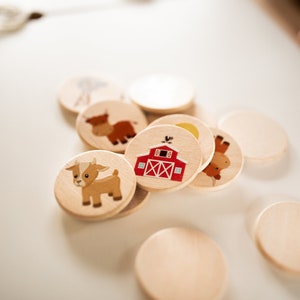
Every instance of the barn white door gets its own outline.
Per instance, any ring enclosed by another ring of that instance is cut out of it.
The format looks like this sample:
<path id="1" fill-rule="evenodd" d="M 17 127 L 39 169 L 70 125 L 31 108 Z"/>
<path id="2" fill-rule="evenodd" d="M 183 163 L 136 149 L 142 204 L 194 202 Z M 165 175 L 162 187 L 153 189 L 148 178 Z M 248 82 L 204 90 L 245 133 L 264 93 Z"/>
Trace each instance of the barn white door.
<path id="1" fill-rule="evenodd" d="M 147 162 L 147 163 L 144 174 L 146 176 L 152 176 L 156 177 L 163 178 L 171 179 L 171 177 L 173 173 L 174 166 L 174 162 L 168 162 L 150 159 Z"/>

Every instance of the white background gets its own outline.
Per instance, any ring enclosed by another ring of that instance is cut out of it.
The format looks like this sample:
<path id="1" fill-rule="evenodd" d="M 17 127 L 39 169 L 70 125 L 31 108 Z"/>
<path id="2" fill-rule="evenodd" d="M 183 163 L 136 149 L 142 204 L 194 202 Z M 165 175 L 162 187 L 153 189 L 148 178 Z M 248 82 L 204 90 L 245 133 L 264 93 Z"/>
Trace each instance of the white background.
<path id="1" fill-rule="evenodd" d="M 150 235 L 160 229 L 175 226 L 189 226 L 204 231 L 219 244 L 226 258 L 229 271 L 229 281 L 224 300 L 279 299 L 300 299 L 300 284 L 273 271 L 257 251 L 247 230 L 246 222 L 249 204 L 261 197 L 271 194 L 285 194 L 299 199 L 300 141 L 299 137 L 300 119 L 300 49 L 281 28 L 251 0 L 213 0 L 101 1 L 107 7 L 86 13 L 47 17 L 32 23 L 15 34 L 0 37 L 0 96 L 1 156 L 0 263 L 0 300 L 92 299 L 145 299 L 134 278 L 133 264 L 138 247 Z M 111 78 L 120 83 L 126 91 L 134 79 L 149 73 L 164 72 L 185 77 L 193 83 L 197 91 L 196 101 L 218 118 L 234 109 L 247 108 L 257 110 L 278 121 L 287 132 L 290 144 L 289 153 L 280 161 L 268 166 L 254 166 L 247 163 L 240 177 L 231 185 L 222 191 L 202 194 L 189 189 L 167 194 L 153 194 L 143 209 L 126 218 L 94 223 L 85 223 L 73 219 L 60 210 L 53 195 L 53 185 L 60 168 L 73 156 L 85 150 L 74 128 L 75 117 L 61 110 L 56 98 L 57 89 L 65 79 L 77 73 L 98 73 Z M 81 3 L 73 1 L 28 1 L 14 1 L 25 9 L 49 9 Z"/>

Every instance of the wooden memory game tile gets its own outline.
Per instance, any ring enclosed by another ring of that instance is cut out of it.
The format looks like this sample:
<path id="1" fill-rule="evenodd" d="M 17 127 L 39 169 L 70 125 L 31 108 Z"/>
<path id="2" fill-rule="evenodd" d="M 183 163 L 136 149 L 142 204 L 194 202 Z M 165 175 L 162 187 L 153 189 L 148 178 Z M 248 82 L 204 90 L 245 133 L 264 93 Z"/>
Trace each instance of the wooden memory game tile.
<path id="1" fill-rule="evenodd" d="M 136 186 L 136 178 L 133 169 L 126 159 L 122 156 L 112 152 L 101 150 L 95 150 L 82 153 L 69 161 L 60 171 L 56 179 L 54 189 L 55 196 L 59 205 L 68 213 L 78 218 L 86 220 L 100 220 L 112 217 L 118 213 L 129 204 L 135 192 Z"/>
<path id="2" fill-rule="evenodd" d="M 123 92 L 119 86 L 113 82 L 105 78 L 97 76 L 86 75 L 84 76 L 79 76 L 73 77 L 64 82 L 62 86 L 59 88 L 58 95 L 58 99 L 62 106 L 68 110 L 75 113 L 79 113 L 88 106 L 92 104 L 100 101 L 109 100 L 119 100 L 123 98 Z"/>
<path id="3" fill-rule="evenodd" d="M 94 148 L 117 152 L 124 152 L 130 140 L 136 136 L 136 134 L 147 126 L 147 120 L 143 113 L 136 105 L 129 103 L 118 101 L 102 101 L 89 106 L 78 115 L 76 123 L 76 128 L 79 135 L 83 141 Z"/>
<path id="4" fill-rule="evenodd" d="M 154 74 L 139 79 L 132 83 L 129 89 L 129 98 L 143 109 L 147 111 L 159 113 L 175 113 L 186 109 L 191 106 L 195 97 L 195 90 L 191 83 L 185 79 L 165 74 Z"/>
<path id="5" fill-rule="evenodd" d="M 215 300 L 220 299 L 224 292 L 227 284 L 227 268 L 223 254 L 218 245 L 210 238 L 200 231 L 194 229 L 175 227 L 161 230 L 155 233 L 144 242 L 138 251 L 135 262 L 135 271 L 138 282 L 146 293 L 152 299 L 168 299 L 172 300 L 193 299 L 204 299 Z"/>
<path id="6" fill-rule="evenodd" d="M 210 162 L 214 154 L 215 148 L 215 142 L 214 137 L 211 130 L 202 122 L 197 118 L 189 115 L 181 114 L 172 114 L 160 118 L 152 122 L 149 126 L 152 126 L 166 124 L 172 124 L 180 127 L 185 129 L 195 136 L 195 138 L 199 141 L 203 157 L 202 164 L 200 171 L 206 167 Z"/>
<path id="7" fill-rule="evenodd" d="M 284 201 L 284 198 L 283 201 L 272 204 L 263 210 L 257 218 L 254 228 L 254 237 L 257 247 L 264 257 L 274 266 L 291 274 L 300 276 L 300 202 L 296 201 Z"/>
<path id="8" fill-rule="evenodd" d="M 184 187 L 193 180 L 202 164 L 202 153 L 200 145 L 198 141 L 190 132 L 180 127 L 173 125 L 158 125 L 147 128 L 138 134 L 129 144 L 125 152 L 125 157 L 133 167 L 137 178 L 138 185 L 144 189 L 150 191 L 167 191 L 176 190 Z"/>
<path id="9" fill-rule="evenodd" d="M 248 159 L 260 161 L 270 160 L 279 158 L 284 154 L 288 147 L 288 139 L 286 133 L 280 125 L 272 119 L 258 112 L 244 110 L 246 111 L 237 111 L 227 115 L 219 122 L 219 127 L 230 134 L 239 144 L 242 150 L 244 157 Z"/>
<path id="10" fill-rule="evenodd" d="M 215 128 L 211 128 L 213 134 L 215 138 L 215 152 L 212 159 L 206 168 L 196 176 L 196 178 L 191 182 L 190 187 L 199 189 L 200 190 L 210 191 L 211 190 L 217 190 L 225 187 L 238 177 L 242 169 L 243 165 L 243 156 L 241 150 L 239 146 L 233 138 L 225 132 L 219 129 Z"/>

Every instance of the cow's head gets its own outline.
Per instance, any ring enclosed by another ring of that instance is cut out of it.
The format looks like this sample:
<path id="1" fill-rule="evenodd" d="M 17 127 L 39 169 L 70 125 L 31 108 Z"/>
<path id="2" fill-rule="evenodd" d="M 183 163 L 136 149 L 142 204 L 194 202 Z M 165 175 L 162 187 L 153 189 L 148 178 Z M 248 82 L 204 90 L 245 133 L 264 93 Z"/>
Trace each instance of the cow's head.
<path id="1" fill-rule="evenodd" d="M 92 125 L 93 126 L 99 125 L 105 123 L 109 122 L 108 121 L 108 114 L 106 113 L 101 115 L 96 116 L 86 119 L 86 122 Z"/>
<path id="2" fill-rule="evenodd" d="M 96 116 L 86 119 L 86 123 L 88 123 L 92 125 L 92 133 L 97 136 L 105 136 L 110 134 L 113 130 L 113 127 L 110 123 L 109 125 L 108 119 L 109 115 L 107 113 L 100 115 Z"/>

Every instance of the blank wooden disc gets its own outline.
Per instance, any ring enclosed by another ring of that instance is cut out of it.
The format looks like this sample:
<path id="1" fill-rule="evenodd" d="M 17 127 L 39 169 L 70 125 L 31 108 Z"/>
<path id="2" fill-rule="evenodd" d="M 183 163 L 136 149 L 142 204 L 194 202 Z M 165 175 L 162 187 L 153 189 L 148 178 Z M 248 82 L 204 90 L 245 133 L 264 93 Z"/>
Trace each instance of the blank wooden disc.
<path id="1" fill-rule="evenodd" d="M 160 118 L 152 122 L 149 126 L 159 125 L 164 124 L 172 124 L 183 128 L 187 130 L 194 135 L 197 140 L 199 141 L 202 153 L 203 158 L 202 163 L 200 170 L 201 171 L 208 165 L 214 155 L 215 145 L 214 137 L 210 129 L 202 122 L 197 118 L 189 115 L 181 114 L 171 114 L 173 115 L 168 115 Z"/>
<path id="2" fill-rule="evenodd" d="M 96 76 L 84 75 L 86 76 L 79 76 L 68 79 L 60 88 L 58 92 L 58 99 L 62 106 L 71 112 L 78 113 L 84 109 L 88 106 L 96 102 L 107 100 L 113 100 L 122 99 L 123 93 L 120 87 L 114 83 L 107 79 L 102 77 Z"/>
<path id="3" fill-rule="evenodd" d="M 192 105 L 185 109 L 180 111 L 180 114 L 190 115 L 195 117 L 210 127 L 216 127 L 217 123 L 216 118 L 213 114 L 202 107 L 202 106 L 195 102 L 193 102 Z M 157 113 L 146 111 L 145 110 L 145 114 L 148 121 L 150 123 L 154 121 L 159 118 L 166 116 L 169 113 Z"/>
<path id="4" fill-rule="evenodd" d="M 148 111 L 160 113 L 172 113 L 184 110 L 191 105 L 195 95 L 194 87 L 185 79 L 165 74 L 155 74 L 157 75 L 152 75 L 136 80 L 131 86 L 129 90 L 129 95 L 130 99 L 145 110 Z"/>
<path id="5" fill-rule="evenodd" d="M 117 152 L 124 152 L 130 140 L 139 132 L 147 126 L 147 121 L 142 111 L 134 104 L 110 100 L 112 101 L 102 101 L 89 106 L 78 115 L 76 123 L 76 128 L 79 135 L 83 141 L 94 148 Z"/>
<path id="6" fill-rule="evenodd" d="M 268 207 L 258 216 L 254 230 L 255 241 L 258 248 L 267 260 L 277 267 L 281 269 L 295 274 L 300 275 L 300 203 L 295 201 L 286 201 L 273 204 Z"/>
<path id="7" fill-rule="evenodd" d="M 127 162 L 123 156 L 110 152 L 102 150 L 95 150 L 82 153 L 69 161 L 62 169 L 57 176 L 54 188 L 56 198 L 60 206 L 66 211 L 72 215 L 85 220 L 97 220 L 109 218 L 121 211 L 131 200 L 135 192 L 136 184 L 136 179 L 131 165 Z"/>
<path id="8" fill-rule="evenodd" d="M 287 136 L 282 127 L 273 120 L 263 114 L 253 111 L 237 111 L 225 116 L 220 122 L 219 127 L 230 134 L 239 144 L 245 158 L 256 160 L 266 160 L 279 158 L 286 150 L 288 146 L 288 141 Z"/>
<path id="9" fill-rule="evenodd" d="M 217 190 L 225 187 L 238 177 L 242 169 L 243 165 L 243 156 L 241 150 L 239 146 L 233 138 L 225 132 L 219 129 L 211 128 L 211 130 L 215 138 L 215 152 L 212 159 L 207 167 L 201 172 L 197 175 L 195 179 L 191 182 L 190 187 L 196 188 L 200 190 L 210 191 L 211 190 Z"/>
<path id="10" fill-rule="evenodd" d="M 158 126 L 149 127 L 138 134 L 129 144 L 125 152 L 125 157 L 133 167 L 136 175 L 138 184 L 144 189 L 150 191 L 167 191 L 176 190 L 182 188 L 192 181 L 196 175 L 202 163 L 202 154 L 200 146 L 198 142 L 194 136 L 186 130 L 174 125 L 156 125 Z"/>
<path id="11" fill-rule="evenodd" d="M 223 255 L 216 243 L 207 236 L 198 230 L 183 228 L 168 228 L 155 233 L 149 237 L 141 246 L 136 257 L 135 264 L 135 270 L 138 281 L 147 294 L 153 299 L 167 300 L 200 299 L 206 300 L 219 299 L 225 290 L 227 274 L 227 269 Z"/>

